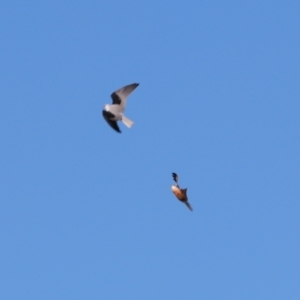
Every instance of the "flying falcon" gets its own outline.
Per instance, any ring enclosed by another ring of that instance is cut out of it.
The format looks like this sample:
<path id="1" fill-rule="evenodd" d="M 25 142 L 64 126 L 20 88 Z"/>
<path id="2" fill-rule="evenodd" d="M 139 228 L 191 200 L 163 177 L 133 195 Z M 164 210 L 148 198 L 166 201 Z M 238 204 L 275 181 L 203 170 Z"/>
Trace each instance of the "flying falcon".
<path id="1" fill-rule="evenodd" d="M 176 183 L 176 185 L 172 185 L 171 188 L 172 192 L 174 193 L 178 200 L 184 203 L 191 211 L 193 210 L 191 206 L 188 201 L 187 192 L 187 188 L 183 189 L 180 188 L 178 184 L 179 177 L 178 176 L 176 173 L 172 173 L 173 178 Z"/>
<path id="2" fill-rule="evenodd" d="M 131 128 L 134 122 L 126 117 L 125 118 L 124 112 L 127 98 L 131 93 L 139 84 L 138 83 L 134 83 L 123 87 L 116 91 L 111 94 L 112 101 L 112 105 L 106 104 L 102 112 L 104 118 L 113 129 L 120 133 L 121 133 L 121 131 L 118 125 L 117 121 L 121 121 L 129 128 Z"/>

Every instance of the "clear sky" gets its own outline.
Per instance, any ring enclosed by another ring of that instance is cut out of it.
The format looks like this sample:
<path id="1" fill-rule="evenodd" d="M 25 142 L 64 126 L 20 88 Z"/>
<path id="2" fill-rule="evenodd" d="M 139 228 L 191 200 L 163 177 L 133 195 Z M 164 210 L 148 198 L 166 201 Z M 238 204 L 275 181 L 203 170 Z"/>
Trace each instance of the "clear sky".
<path id="1" fill-rule="evenodd" d="M 0 298 L 6 300 L 124 299 L 300 299 L 299 271 L 300 267 L 300 187 L 300 99 L 300 1 L 179 1 L 175 0 L 113 1 L 19 1 L 11 0 L 0 2 L 0 152 L 1 156 L 0 223 Z M 122 134 L 115 133 L 103 119 L 101 111 L 104 105 L 111 102 L 110 94 L 116 89 L 134 82 L 141 83 L 128 99 L 126 115 L 136 123 L 130 130 L 120 123 Z M 181 187 L 187 187 L 192 213 L 171 194 L 172 172 L 179 173 Z"/>

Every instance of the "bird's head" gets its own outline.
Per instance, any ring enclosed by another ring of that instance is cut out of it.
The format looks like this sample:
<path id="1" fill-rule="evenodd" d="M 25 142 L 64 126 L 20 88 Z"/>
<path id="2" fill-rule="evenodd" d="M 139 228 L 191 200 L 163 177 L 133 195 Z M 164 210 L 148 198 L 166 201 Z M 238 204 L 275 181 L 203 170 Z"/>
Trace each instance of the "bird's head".
<path id="1" fill-rule="evenodd" d="M 105 111 L 109 111 L 109 105 L 107 104 L 106 105 L 105 104 L 103 108 Z"/>

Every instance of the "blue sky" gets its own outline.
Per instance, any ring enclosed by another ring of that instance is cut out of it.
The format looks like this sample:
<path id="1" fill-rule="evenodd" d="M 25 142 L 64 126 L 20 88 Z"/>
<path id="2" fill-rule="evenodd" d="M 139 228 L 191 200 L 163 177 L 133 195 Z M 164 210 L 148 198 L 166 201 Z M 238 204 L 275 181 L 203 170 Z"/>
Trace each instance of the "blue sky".
<path id="1" fill-rule="evenodd" d="M 289 299 L 300 298 L 299 276 L 300 260 L 299 216 L 300 126 L 299 80 L 300 76 L 299 1 L 22 1 L 11 0 L 0 3 L 0 95 L 1 171 L 0 234 L 1 240 L 0 299 Z M 122 134 L 115 133 L 102 118 L 102 107 L 111 101 L 110 94 L 120 87 L 134 82 L 141 83 L 129 98 L 126 115 L 136 123 L 130 130 L 120 123 Z M 169 191 L 172 183 L 171 171 L 179 174 L 181 187 L 188 187 L 189 200 L 195 211 L 191 212 Z"/>

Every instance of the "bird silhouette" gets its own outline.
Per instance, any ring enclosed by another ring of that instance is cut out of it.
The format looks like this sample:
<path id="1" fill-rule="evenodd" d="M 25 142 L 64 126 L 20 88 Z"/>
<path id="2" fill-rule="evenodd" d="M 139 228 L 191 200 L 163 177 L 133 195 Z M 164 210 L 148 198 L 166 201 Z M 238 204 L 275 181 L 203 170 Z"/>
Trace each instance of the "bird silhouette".
<path id="1" fill-rule="evenodd" d="M 173 179 L 176 183 L 176 185 L 172 185 L 171 188 L 172 192 L 174 193 L 178 200 L 182 202 L 192 211 L 194 211 L 193 210 L 189 202 L 188 201 L 187 192 L 187 188 L 183 189 L 180 188 L 178 182 L 179 178 L 177 174 L 176 173 L 172 173 Z"/>
<path id="2" fill-rule="evenodd" d="M 112 101 L 112 105 L 106 104 L 103 109 L 102 112 L 104 118 L 111 127 L 116 131 L 120 133 L 121 133 L 121 131 L 118 125 L 117 121 L 121 121 L 130 129 L 134 122 L 125 116 L 124 113 L 127 100 L 127 98 L 131 93 L 139 84 L 138 83 L 134 83 L 123 87 L 116 91 L 111 94 Z"/>

